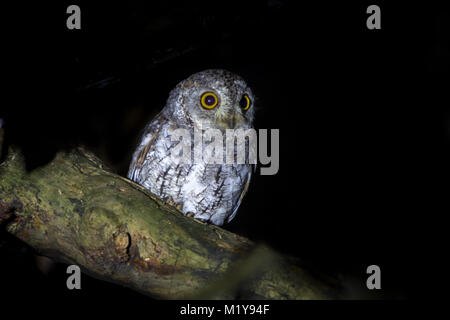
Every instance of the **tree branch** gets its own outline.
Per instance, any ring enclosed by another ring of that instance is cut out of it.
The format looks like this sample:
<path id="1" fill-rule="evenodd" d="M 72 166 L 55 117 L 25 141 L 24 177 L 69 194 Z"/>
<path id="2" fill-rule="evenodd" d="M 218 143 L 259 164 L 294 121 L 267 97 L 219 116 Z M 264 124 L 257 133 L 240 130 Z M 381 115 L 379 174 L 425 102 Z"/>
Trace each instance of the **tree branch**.
<path id="1" fill-rule="evenodd" d="M 11 148 L 5 160 L 0 166 L 0 223 L 4 222 L 8 231 L 28 244 L 42 254 L 57 260 L 78 265 L 86 272 L 98 278 L 124 285 L 156 298 L 168 299 L 187 298 L 236 298 L 287 299 L 320 299 L 337 297 L 333 286 L 320 281 L 285 257 L 264 246 L 256 246 L 249 240 L 212 225 L 202 225 L 162 203 L 145 189 L 129 180 L 110 172 L 94 155 L 81 148 L 69 153 L 58 153 L 51 163 L 27 173 L 21 152 Z"/>

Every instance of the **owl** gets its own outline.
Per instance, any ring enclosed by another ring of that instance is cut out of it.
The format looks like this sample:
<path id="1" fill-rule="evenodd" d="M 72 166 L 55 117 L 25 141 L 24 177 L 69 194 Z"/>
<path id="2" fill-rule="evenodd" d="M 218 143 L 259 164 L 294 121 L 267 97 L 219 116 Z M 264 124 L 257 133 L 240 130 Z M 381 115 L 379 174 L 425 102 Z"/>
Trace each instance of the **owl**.
<path id="1" fill-rule="evenodd" d="M 173 138 L 176 129 L 184 129 L 192 135 L 196 132 L 204 132 L 209 129 L 216 129 L 225 134 L 228 129 L 252 129 L 254 116 L 254 96 L 250 88 L 242 78 L 235 74 L 225 70 L 211 69 L 194 74 L 179 83 L 170 93 L 165 106 L 160 112 L 145 128 L 139 143 L 133 155 L 128 174 L 128 178 L 143 186 L 165 202 L 174 206 L 182 213 L 204 222 L 211 223 L 219 226 L 229 222 L 234 218 L 243 198 L 247 191 L 255 165 L 248 162 L 219 163 L 211 161 L 212 153 L 204 152 L 201 158 L 191 162 L 177 161 L 171 154 L 177 144 L 184 142 Z M 197 139 L 193 138 L 188 146 L 193 150 L 201 144 L 204 150 L 208 143 L 207 139 Z M 250 149 L 245 148 L 245 153 Z"/>

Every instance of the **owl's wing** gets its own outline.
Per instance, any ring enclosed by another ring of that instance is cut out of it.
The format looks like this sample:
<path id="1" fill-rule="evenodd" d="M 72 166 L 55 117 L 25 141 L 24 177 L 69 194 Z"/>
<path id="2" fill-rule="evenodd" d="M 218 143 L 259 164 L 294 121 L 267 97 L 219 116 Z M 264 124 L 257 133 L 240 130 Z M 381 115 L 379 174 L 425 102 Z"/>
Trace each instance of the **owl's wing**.
<path id="1" fill-rule="evenodd" d="M 227 219 L 227 223 L 231 222 L 235 216 L 237 212 L 242 200 L 246 193 L 247 193 L 251 178 L 253 169 L 249 170 L 247 177 L 238 200 L 235 208 L 233 212 Z M 252 166 L 256 169 L 256 165 L 250 165 Z"/>
<path id="2" fill-rule="evenodd" d="M 157 122 L 153 121 L 145 128 L 143 133 L 139 144 L 135 152 L 134 152 L 127 176 L 131 180 L 138 182 L 139 176 L 143 165 L 147 155 L 151 147 L 154 143 L 158 135 L 159 131 L 161 127 Z"/>

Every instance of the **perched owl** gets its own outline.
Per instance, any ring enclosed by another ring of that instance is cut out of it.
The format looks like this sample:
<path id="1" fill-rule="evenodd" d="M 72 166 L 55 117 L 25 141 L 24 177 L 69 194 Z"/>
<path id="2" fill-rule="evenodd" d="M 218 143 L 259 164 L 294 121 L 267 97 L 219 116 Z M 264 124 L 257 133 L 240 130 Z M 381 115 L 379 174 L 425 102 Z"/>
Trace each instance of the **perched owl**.
<path id="1" fill-rule="evenodd" d="M 255 96 L 242 78 L 228 71 L 219 69 L 200 72 L 192 75 L 178 84 L 170 93 L 165 107 L 145 128 L 139 144 L 133 155 L 128 174 L 128 178 L 145 187 L 164 201 L 175 206 L 184 214 L 205 222 L 221 225 L 233 219 L 248 188 L 253 170 L 255 165 L 248 162 L 240 163 L 220 163 L 209 161 L 208 157 L 212 157 L 212 153 L 204 152 L 201 159 L 187 163 L 176 161 L 171 153 L 176 145 L 184 142 L 171 138 L 175 131 L 180 128 L 188 130 L 191 134 L 209 129 L 217 129 L 225 135 L 226 129 L 253 129 L 254 108 L 253 103 Z M 197 143 L 205 147 L 209 143 L 205 139 L 199 140 L 192 139 L 190 146 L 193 151 Z"/>

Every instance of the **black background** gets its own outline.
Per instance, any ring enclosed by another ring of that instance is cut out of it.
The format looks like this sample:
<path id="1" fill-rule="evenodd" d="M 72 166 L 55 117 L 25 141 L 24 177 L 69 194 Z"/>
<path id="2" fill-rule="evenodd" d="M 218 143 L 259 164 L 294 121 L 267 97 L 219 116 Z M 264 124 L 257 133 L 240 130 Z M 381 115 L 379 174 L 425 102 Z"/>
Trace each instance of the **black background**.
<path id="1" fill-rule="evenodd" d="M 441 131 L 448 126 L 446 105 L 441 100 L 447 87 L 449 56 L 448 11 L 439 5 L 381 1 L 296 3 L 273 1 L 167 1 L 108 3 L 78 1 L 49 4 L 18 4 L 4 8 L 5 77 L 8 83 L 0 113 L 5 122 L 6 144 L 20 144 L 25 154 L 29 170 L 48 163 L 58 150 L 84 144 L 95 152 L 119 174 L 125 175 L 140 130 L 163 106 L 174 85 L 191 74 L 209 68 L 225 68 L 244 77 L 257 95 L 256 128 L 280 128 L 280 171 L 274 176 L 256 175 L 235 219 L 224 228 L 300 258 L 305 267 L 332 275 L 342 275 L 367 298 L 409 298 L 416 295 L 408 272 L 414 260 L 409 253 L 417 248 L 418 231 L 411 224 L 418 214 L 425 215 L 430 187 L 425 180 L 434 173 L 427 161 L 431 155 L 424 137 L 429 131 L 428 120 L 439 120 L 431 129 Z M 0 237 L 0 278 L 2 291 L 34 301 L 76 299 L 84 303 L 103 296 L 106 305 L 119 301 L 129 303 L 150 303 L 149 298 L 120 287 L 84 276 L 82 290 L 76 293 L 65 288 L 65 265 L 60 265 L 48 275 L 40 274 L 35 265 L 32 250 L 3 231 Z M 378 264 L 382 271 L 382 291 L 364 292 L 367 265 Z M 367 30 L 366 7 L 378 3 L 382 12 L 382 30 Z M 66 9 L 71 3 L 81 6 L 82 30 L 67 30 Z"/>

